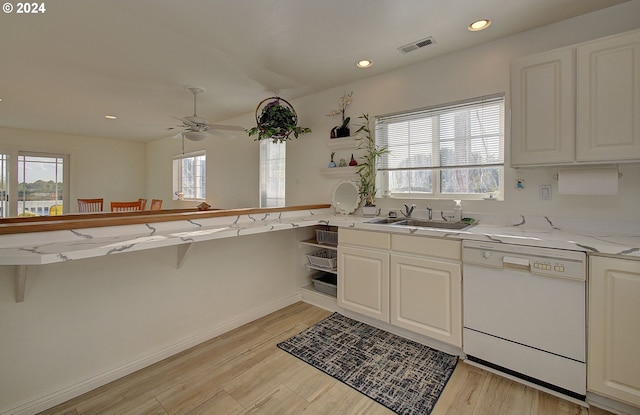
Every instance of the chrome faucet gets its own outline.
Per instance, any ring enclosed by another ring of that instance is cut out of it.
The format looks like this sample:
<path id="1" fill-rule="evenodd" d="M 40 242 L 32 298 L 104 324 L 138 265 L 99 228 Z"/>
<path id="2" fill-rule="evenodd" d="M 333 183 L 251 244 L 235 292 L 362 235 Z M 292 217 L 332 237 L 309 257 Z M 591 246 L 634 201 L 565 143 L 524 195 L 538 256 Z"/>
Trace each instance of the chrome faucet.
<path id="1" fill-rule="evenodd" d="M 406 218 L 410 218 L 412 213 L 416 206 L 414 203 L 410 208 L 409 206 L 405 204 L 405 212 L 401 212 Z"/>
<path id="2" fill-rule="evenodd" d="M 431 220 L 432 220 L 433 212 L 432 208 L 429 206 L 426 207 L 426 208 L 428 212 L 428 219 Z"/>

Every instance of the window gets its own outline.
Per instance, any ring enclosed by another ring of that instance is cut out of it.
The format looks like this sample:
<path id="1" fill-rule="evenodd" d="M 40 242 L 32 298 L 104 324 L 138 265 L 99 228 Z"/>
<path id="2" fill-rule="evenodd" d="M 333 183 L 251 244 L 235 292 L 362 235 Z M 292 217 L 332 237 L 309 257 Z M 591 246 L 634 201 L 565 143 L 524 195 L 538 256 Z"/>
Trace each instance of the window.
<path id="1" fill-rule="evenodd" d="M 379 146 L 386 146 L 389 152 L 381 157 L 379 169 L 384 196 L 395 197 L 454 197 L 460 199 L 480 199 L 490 193 L 502 194 L 504 165 L 504 95 L 500 94 L 452 104 L 384 116 L 376 117 L 376 141 Z"/>
<path id="2" fill-rule="evenodd" d="M 174 156 L 173 163 L 173 190 L 175 199 L 206 200 L 206 151 L 200 151 L 191 153 Z"/>
<path id="3" fill-rule="evenodd" d="M 286 142 L 274 143 L 270 140 L 260 140 L 260 207 L 277 207 L 285 205 L 285 193 L 286 151 Z"/>
<path id="4" fill-rule="evenodd" d="M 64 165 L 62 156 L 41 155 L 37 154 L 19 153 L 18 158 L 18 216 L 28 216 L 32 215 L 43 216 L 51 214 L 50 209 L 55 205 L 56 209 L 63 206 L 63 179 Z"/>
<path id="5" fill-rule="evenodd" d="M 58 214 L 62 214 L 68 201 L 69 155 L 18 151 L 16 150 L 0 154 L 0 217 L 23 216 L 44 216 Z"/>

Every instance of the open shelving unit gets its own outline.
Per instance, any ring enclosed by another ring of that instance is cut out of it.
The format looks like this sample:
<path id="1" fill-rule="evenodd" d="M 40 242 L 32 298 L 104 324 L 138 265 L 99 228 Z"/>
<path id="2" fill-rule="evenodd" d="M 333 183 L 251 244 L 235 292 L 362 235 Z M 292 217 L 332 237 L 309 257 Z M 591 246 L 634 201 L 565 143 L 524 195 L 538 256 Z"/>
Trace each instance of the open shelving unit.
<path id="1" fill-rule="evenodd" d="M 302 293 L 303 299 L 308 302 L 326 309 L 335 311 L 337 307 L 337 302 L 336 297 L 324 292 L 317 290 L 313 282 L 310 284 L 302 287 Z M 309 247 L 316 248 L 315 252 L 319 250 L 329 250 L 335 252 L 337 255 L 337 229 L 335 229 L 335 245 L 333 244 L 319 242 L 317 238 L 308 239 L 299 242 L 301 247 Z M 317 273 L 311 274 L 312 277 L 326 273 L 337 275 L 337 267 L 325 267 L 314 264 L 312 264 L 307 260 L 306 267 L 310 270 L 317 271 Z M 318 230 L 323 231 L 325 227 L 319 227 L 315 229 Z M 334 232 L 332 230 L 327 232 Z"/>

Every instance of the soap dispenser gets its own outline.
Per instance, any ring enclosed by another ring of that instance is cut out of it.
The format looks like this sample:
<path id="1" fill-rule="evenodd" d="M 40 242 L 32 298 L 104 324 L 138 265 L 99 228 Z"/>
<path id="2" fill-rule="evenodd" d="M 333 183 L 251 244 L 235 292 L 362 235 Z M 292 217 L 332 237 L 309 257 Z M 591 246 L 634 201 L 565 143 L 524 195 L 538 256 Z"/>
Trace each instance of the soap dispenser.
<path id="1" fill-rule="evenodd" d="M 455 204 L 454 211 L 454 222 L 460 222 L 462 219 L 462 211 L 461 200 L 454 200 Z"/>

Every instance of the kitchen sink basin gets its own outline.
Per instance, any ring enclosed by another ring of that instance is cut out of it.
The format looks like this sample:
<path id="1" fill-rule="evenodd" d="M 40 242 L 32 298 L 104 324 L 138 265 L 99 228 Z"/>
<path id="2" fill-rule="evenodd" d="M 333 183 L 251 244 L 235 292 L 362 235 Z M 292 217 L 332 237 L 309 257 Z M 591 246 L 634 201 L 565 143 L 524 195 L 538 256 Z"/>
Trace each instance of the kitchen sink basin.
<path id="1" fill-rule="evenodd" d="M 406 219 L 398 218 L 378 218 L 368 221 L 367 222 L 367 223 L 378 224 L 396 224 L 396 223 L 404 221 Z"/>
<path id="2" fill-rule="evenodd" d="M 400 222 L 394 223 L 398 225 L 431 228 L 448 229 L 461 230 L 466 228 L 470 226 L 470 224 L 462 222 L 454 222 L 436 221 L 413 219 L 408 219 Z"/>
<path id="3" fill-rule="evenodd" d="M 398 226 L 418 227 L 442 229 L 463 230 L 471 226 L 471 224 L 463 222 L 451 222 L 427 220 L 415 219 L 403 219 L 381 218 L 368 221 L 368 223 L 380 224 L 384 224 Z"/>

